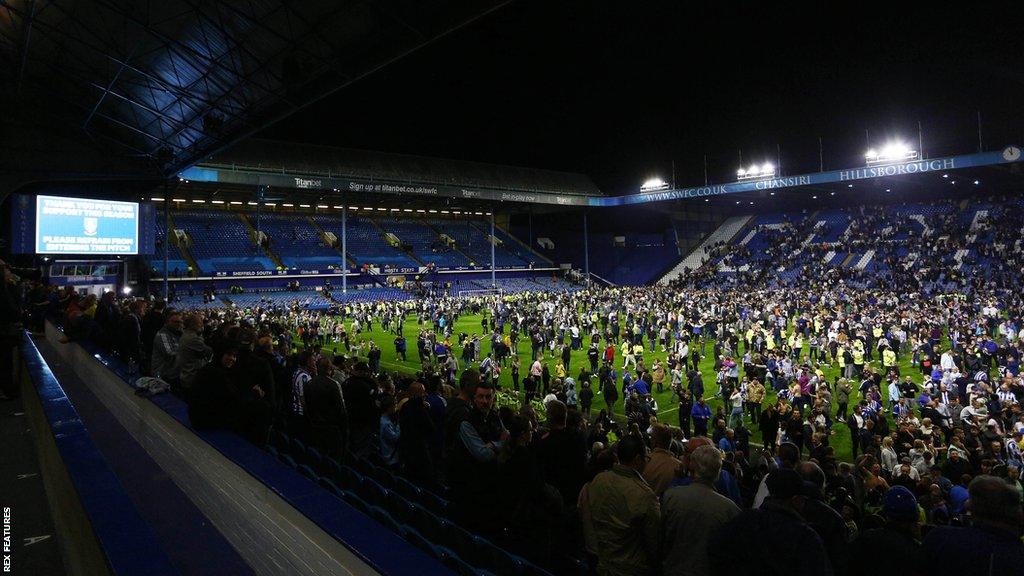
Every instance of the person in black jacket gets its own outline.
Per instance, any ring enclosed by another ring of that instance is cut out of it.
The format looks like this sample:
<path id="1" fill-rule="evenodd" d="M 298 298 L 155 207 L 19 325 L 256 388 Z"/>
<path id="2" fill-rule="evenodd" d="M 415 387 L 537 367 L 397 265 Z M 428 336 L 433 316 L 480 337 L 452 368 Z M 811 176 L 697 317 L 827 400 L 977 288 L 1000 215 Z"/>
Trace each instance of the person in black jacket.
<path id="1" fill-rule="evenodd" d="M 839 576 L 847 573 L 847 542 L 848 530 L 845 522 L 840 514 L 826 503 L 824 496 L 826 476 L 821 467 L 814 462 L 806 461 L 798 465 L 797 470 L 804 482 L 805 501 L 800 513 L 822 540 L 835 574 Z"/>
<path id="2" fill-rule="evenodd" d="M 141 317 L 145 314 L 147 305 L 144 300 L 138 299 L 131 302 L 128 307 L 128 313 L 120 319 L 117 336 L 122 359 L 127 363 L 135 362 L 136 366 L 141 366 L 143 358 L 141 327 Z"/>
<path id="3" fill-rule="evenodd" d="M 238 423 L 237 413 L 238 395 L 236 391 L 236 374 L 232 369 L 238 358 L 237 343 L 222 340 L 214 352 L 213 361 L 199 370 L 194 380 L 188 406 L 189 421 L 196 430 L 217 429 L 234 429 Z"/>
<path id="4" fill-rule="evenodd" d="M 305 414 L 308 424 L 310 443 L 321 451 L 325 456 L 329 456 L 340 462 L 345 460 L 348 446 L 349 427 L 348 412 L 341 386 L 335 378 L 336 370 L 328 357 L 321 357 L 317 363 L 317 375 L 304 385 L 305 407 Z"/>
<path id="5" fill-rule="evenodd" d="M 272 367 L 265 359 L 253 353 L 253 347 L 256 337 L 255 330 L 247 327 L 238 331 L 237 336 L 238 358 L 232 369 L 235 375 L 235 380 L 239 385 L 239 421 L 240 433 L 250 441 L 258 446 L 267 444 L 270 426 L 273 422 L 276 390 Z"/>
<path id="6" fill-rule="evenodd" d="M 498 484 L 495 491 L 498 507 L 497 514 L 501 519 L 504 527 L 502 543 L 515 553 L 528 558 L 532 561 L 542 563 L 549 557 L 553 540 L 553 527 L 562 510 L 562 502 L 556 490 L 544 481 L 544 473 L 532 447 L 534 438 L 532 424 L 528 419 L 517 415 L 510 418 L 507 425 L 509 437 L 498 456 Z"/>
<path id="7" fill-rule="evenodd" d="M 349 449 L 354 456 L 359 457 L 368 455 L 376 449 L 375 437 L 379 430 L 380 422 L 380 414 L 375 403 L 375 397 L 377 386 L 370 374 L 367 364 L 359 361 L 354 367 L 350 377 L 343 383 L 343 395 L 348 409 L 350 433 L 349 438 Z"/>
<path id="8" fill-rule="evenodd" d="M 883 514 L 886 521 L 882 527 L 865 530 L 849 548 L 849 574 L 870 574 L 901 576 L 917 572 L 921 566 L 918 556 L 920 548 L 921 534 L 919 523 L 919 508 L 917 500 L 911 491 L 903 486 L 895 486 L 886 492 L 883 505 Z M 930 575 L 935 572 L 918 572 Z"/>
<path id="9" fill-rule="evenodd" d="M 398 415 L 400 428 L 402 432 L 398 440 L 399 460 L 403 463 L 405 475 L 416 484 L 423 486 L 434 486 L 436 479 L 436 471 L 429 443 L 435 432 L 434 424 L 429 413 L 429 405 L 425 402 L 426 392 L 423 384 L 417 381 L 410 384 L 407 390 L 408 397 L 401 404 Z"/>
<path id="10" fill-rule="evenodd" d="M 745 510 L 715 531 L 709 538 L 708 553 L 712 574 L 735 576 L 754 576 L 766 574 L 785 574 L 791 576 L 828 576 L 833 573 L 831 563 L 819 536 L 803 519 L 799 512 L 805 502 L 802 479 L 796 471 L 783 468 L 770 473 L 766 479 L 769 496 L 760 508 Z"/>
<path id="11" fill-rule="evenodd" d="M 587 447 L 584 437 L 579 430 L 567 427 L 567 408 L 560 400 L 547 403 L 547 423 L 549 430 L 538 444 L 538 458 L 548 482 L 558 490 L 566 507 L 575 504 L 585 479 Z"/>
<path id="12" fill-rule="evenodd" d="M 142 349 L 145 360 L 145 365 L 151 368 L 151 356 L 154 339 L 158 331 L 164 327 L 166 316 L 166 303 L 162 300 L 157 300 L 149 311 L 145 315 L 141 317 L 141 335 Z M 147 371 L 146 374 L 152 374 Z"/>
<path id="13" fill-rule="evenodd" d="M 279 414 L 283 398 L 291 385 L 288 378 L 289 371 L 284 358 L 274 353 L 273 338 L 268 334 L 261 334 L 257 339 L 254 347 L 253 356 L 264 360 L 269 367 L 272 375 L 272 382 L 268 389 L 264 387 L 265 399 L 271 407 L 275 416 Z"/>

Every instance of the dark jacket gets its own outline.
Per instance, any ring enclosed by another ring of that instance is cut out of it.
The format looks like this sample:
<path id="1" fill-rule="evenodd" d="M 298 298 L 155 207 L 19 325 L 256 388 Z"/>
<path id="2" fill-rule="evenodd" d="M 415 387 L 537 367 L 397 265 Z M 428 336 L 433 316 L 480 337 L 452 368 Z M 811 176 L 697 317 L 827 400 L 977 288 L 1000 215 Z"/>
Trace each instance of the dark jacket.
<path id="1" fill-rule="evenodd" d="M 347 408 L 341 389 L 336 381 L 324 375 L 319 375 L 302 386 L 305 399 L 305 408 L 304 413 L 308 424 L 310 441 L 327 455 L 339 460 L 346 450 L 349 426 Z"/>
<path id="2" fill-rule="evenodd" d="M 235 386 L 235 377 L 233 371 L 223 367 L 218 363 L 211 363 L 199 370 L 193 383 L 188 410 L 191 425 L 197 429 L 232 429 L 236 427 L 237 419 L 238 398 Z"/>
<path id="3" fill-rule="evenodd" d="M 433 481 L 435 476 L 434 464 L 431 452 L 430 441 L 434 434 L 434 426 L 425 397 L 407 399 L 400 408 L 398 416 L 401 434 L 398 440 L 398 448 L 400 459 L 405 467 L 406 475 L 416 482 L 423 483 L 429 483 Z"/>
<path id="4" fill-rule="evenodd" d="M 133 360 L 139 363 L 142 359 L 142 351 L 141 328 L 139 318 L 134 313 L 130 313 L 122 317 L 118 325 L 118 337 L 119 347 L 122 357 L 125 361 Z"/>
<path id="5" fill-rule="evenodd" d="M 585 479 L 587 450 L 585 438 L 577 431 L 565 429 L 551 431 L 539 444 L 539 459 L 547 482 L 556 488 L 561 495 L 564 505 L 570 506 L 575 504 Z"/>
<path id="6" fill-rule="evenodd" d="M 871 574 L 881 576 L 903 576 L 916 573 L 920 566 L 918 556 L 921 544 L 909 535 L 901 531 L 886 527 L 864 531 L 850 547 L 848 573 L 853 574 Z M 922 572 L 927 575 L 935 572 Z"/>
<path id="7" fill-rule="evenodd" d="M 821 540 L 811 527 L 793 509 L 769 499 L 758 509 L 745 510 L 720 528 L 710 538 L 708 551 L 712 574 L 735 576 L 827 576 L 833 573 L 831 565 Z"/>

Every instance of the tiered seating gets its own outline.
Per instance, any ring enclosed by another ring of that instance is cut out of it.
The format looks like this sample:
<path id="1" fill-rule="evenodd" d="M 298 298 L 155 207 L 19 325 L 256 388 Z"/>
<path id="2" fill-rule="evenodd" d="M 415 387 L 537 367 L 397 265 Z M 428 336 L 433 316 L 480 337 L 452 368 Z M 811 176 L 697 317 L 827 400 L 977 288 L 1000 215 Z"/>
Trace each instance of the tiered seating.
<path id="1" fill-rule="evenodd" d="M 219 297 L 211 302 L 205 302 L 204 296 L 200 294 L 189 295 L 185 294 L 177 294 L 171 306 L 178 309 L 187 310 L 213 308 L 222 308 L 225 304 Z"/>
<path id="2" fill-rule="evenodd" d="M 901 281 L 948 289 L 957 282 L 963 284 L 970 278 L 1000 276 L 1004 282 L 1018 277 L 1020 252 L 1015 243 L 1019 237 L 1022 212 L 1018 199 L 1010 201 L 960 202 L 953 200 L 886 206 L 870 206 L 828 210 L 810 214 L 770 214 L 757 216 L 728 243 L 710 250 L 710 258 L 704 268 L 692 274 L 698 286 L 712 285 L 716 275 L 739 274 L 769 287 L 795 284 L 834 274 L 851 286 L 870 287 L 881 281 Z"/>
<path id="3" fill-rule="evenodd" d="M 436 229 L 442 231 L 455 240 L 458 250 L 470 258 L 471 262 L 477 266 L 489 266 L 491 261 L 491 243 L 486 239 L 486 234 L 472 225 L 469 221 L 452 219 L 448 220 L 437 219 L 428 222 Z M 527 261 L 522 260 L 499 247 L 495 247 L 495 265 L 499 267 L 523 266 L 527 265 Z"/>
<path id="4" fill-rule="evenodd" d="M 321 292 L 310 290 L 297 292 L 285 291 L 261 292 L 248 292 L 240 294 L 223 295 L 221 298 L 241 308 L 257 306 L 266 307 L 289 307 L 297 303 L 303 309 L 327 309 L 334 303 Z"/>
<path id="5" fill-rule="evenodd" d="M 437 233 L 430 227 L 417 220 L 402 220 L 390 217 L 384 217 L 375 219 L 382 228 L 398 237 L 400 241 L 411 246 L 413 254 L 424 263 L 431 263 L 439 267 L 457 267 L 468 266 L 469 262 L 458 252 L 447 247 L 441 242 Z"/>
<path id="6" fill-rule="evenodd" d="M 412 297 L 409 293 L 397 288 L 384 288 L 378 287 L 362 289 L 350 289 L 347 294 L 343 294 L 337 286 L 331 296 L 338 302 L 369 302 L 381 300 L 395 301 L 400 300 L 406 300 Z"/>
<path id="7" fill-rule="evenodd" d="M 496 279 L 497 287 L 507 293 L 517 293 L 531 291 L 536 291 L 541 289 L 535 279 L 531 278 L 510 278 L 506 279 Z"/>
<path id="8" fill-rule="evenodd" d="M 495 265 L 499 267 L 505 266 L 522 267 L 527 266 L 530 261 L 536 261 L 537 257 L 523 249 L 521 245 L 495 226 L 494 236 L 503 243 L 495 247 Z M 487 238 L 490 234 L 490 223 L 485 223 L 469 221 L 468 224 L 477 238 L 475 242 L 482 245 L 485 257 L 484 263 L 490 263 L 490 244 Z"/>
<path id="9" fill-rule="evenodd" d="M 449 503 L 446 499 L 365 460 L 355 459 L 350 465 L 342 464 L 281 431 L 273 433 L 267 450 L 285 464 L 295 469 L 341 500 L 395 532 L 414 545 L 443 562 L 460 574 L 500 574 L 504 576 L 542 576 L 548 573 L 525 559 L 506 551 L 485 538 L 471 534 L 448 518 Z M 581 562 L 567 561 L 569 574 L 583 575 L 587 566 Z"/>
<path id="10" fill-rule="evenodd" d="M 164 265 L 163 256 L 163 247 L 165 242 L 168 242 L 164 219 L 161 217 L 156 217 L 155 224 L 156 252 L 153 256 L 148 258 L 151 268 L 157 270 L 162 275 Z M 177 246 L 173 242 L 168 245 L 168 256 L 167 269 L 170 277 L 176 276 L 174 272 L 176 269 L 180 275 L 185 275 L 189 265 Z"/>
<path id="11" fill-rule="evenodd" d="M 367 219 L 359 216 L 348 216 L 346 224 L 347 233 L 346 246 L 349 256 L 357 265 L 368 264 L 381 267 L 417 268 L 419 264 L 402 251 L 388 244 L 382 236 L 381 231 Z M 338 238 L 342 237 L 342 221 L 340 217 L 317 215 L 315 219 L 325 231 L 329 231 L 335 234 Z"/>
<path id="12" fill-rule="evenodd" d="M 532 279 L 540 288 L 541 290 L 554 291 L 566 291 L 573 292 L 582 290 L 582 287 L 576 284 L 560 279 L 553 279 L 549 277 L 537 277 Z"/>
<path id="13" fill-rule="evenodd" d="M 290 268 L 324 269 L 330 266 L 341 268 L 344 264 L 340 253 L 323 243 L 318 230 L 304 217 L 289 215 L 271 214 L 260 216 L 260 229 L 267 234 L 270 239 L 271 250 Z"/>
<path id="14" fill-rule="evenodd" d="M 257 246 L 250 239 L 249 229 L 235 215 L 221 212 L 182 212 L 175 215 L 176 224 L 187 232 L 193 241 L 190 251 L 200 269 L 205 273 L 224 271 L 274 270 L 276 267 L 271 259 Z"/>

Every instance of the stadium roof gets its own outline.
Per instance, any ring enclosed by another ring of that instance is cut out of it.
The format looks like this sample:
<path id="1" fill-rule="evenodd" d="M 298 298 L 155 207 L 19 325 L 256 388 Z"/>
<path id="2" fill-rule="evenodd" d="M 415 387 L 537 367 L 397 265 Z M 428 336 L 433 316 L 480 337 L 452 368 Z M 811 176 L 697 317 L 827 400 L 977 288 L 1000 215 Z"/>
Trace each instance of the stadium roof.
<path id="1" fill-rule="evenodd" d="M 199 163 L 199 167 L 243 169 L 315 176 L 350 178 L 373 181 L 403 182 L 413 184 L 429 184 L 562 194 L 600 195 L 600 191 L 588 176 L 582 174 L 390 153 L 377 152 L 308 144 L 301 144 L 259 139 L 248 139 Z"/>
<path id="2" fill-rule="evenodd" d="M 21 180 L 74 176 L 158 178 L 170 175 L 506 4 L 505 0 L 409 2 L 398 0 L 367 2 L 252 0 L 245 2 L 172 0 L 153 2 L 110 0 L 51 2 L 36 0 L 1 0 L 0 15 L 0 163 L 20 173 Z"/>

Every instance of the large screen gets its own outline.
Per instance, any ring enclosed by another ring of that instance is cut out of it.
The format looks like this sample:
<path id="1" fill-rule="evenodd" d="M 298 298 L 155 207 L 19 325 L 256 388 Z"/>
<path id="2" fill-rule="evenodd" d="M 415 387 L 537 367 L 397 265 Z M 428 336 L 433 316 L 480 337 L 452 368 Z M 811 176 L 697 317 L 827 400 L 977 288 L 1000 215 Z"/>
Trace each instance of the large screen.
<path id="1" fill-rule="evenodd" d="M 135 255 L 139 253 L 139 203 L 106 200 L 48 196 L 36 196 L 35 249 L 36 254 L 112 254 Z"/>

